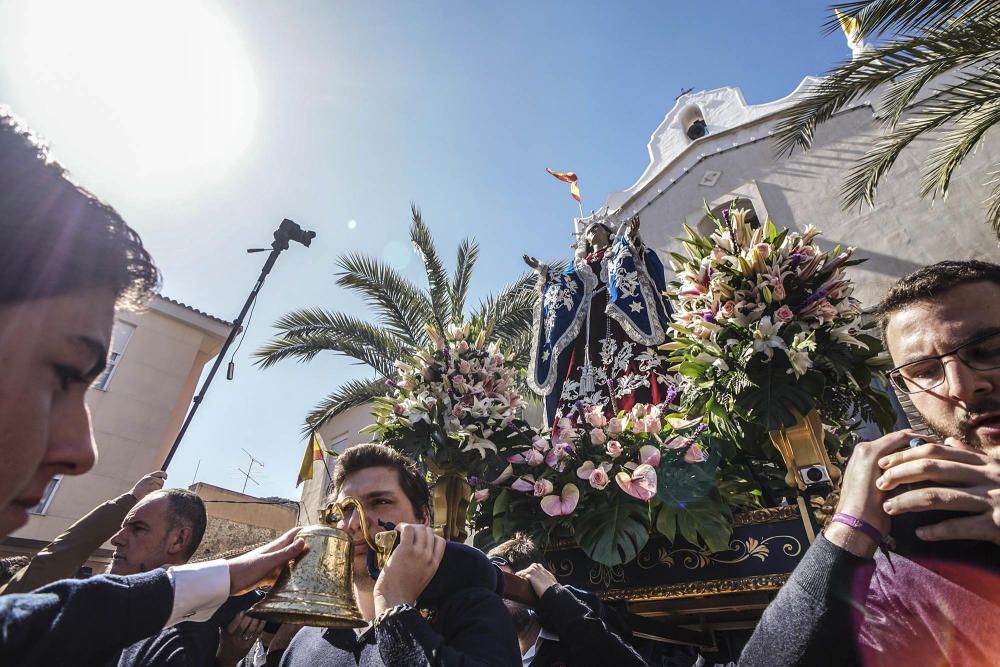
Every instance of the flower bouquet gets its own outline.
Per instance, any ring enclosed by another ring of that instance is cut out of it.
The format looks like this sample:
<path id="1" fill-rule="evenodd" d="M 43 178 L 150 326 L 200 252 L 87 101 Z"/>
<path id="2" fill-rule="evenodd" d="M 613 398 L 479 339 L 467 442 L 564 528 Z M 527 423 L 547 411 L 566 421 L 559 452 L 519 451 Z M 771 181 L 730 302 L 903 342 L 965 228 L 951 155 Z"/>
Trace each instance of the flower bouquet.
<path id="1" fill-rule="evenodd" d="M 827 448 L 837 450 L 848 434 L 865 420 L 889 429 L 896 417 L 888 397 L 872 383 L 883 382 L 890 363 L 879 339 L 871 334 L 875 324 L 864 317 L 845 269 L 865 260 L 852 259 L 854 248 L 823 251 L 815 241 L 820 233 L 810 225 L 804 232 L 777 231 L 769 219 L 763 228 L 750 225 L 746 210 L 730 209 L 716 222 L 716 231 L 706 237 L 686 226 L 687 238 L 681 239 L 687 255 L 672 253 L 676 277 L 668 292 L 675 306 L 672 341 L 663 347 L 671 351 L 672 370 L 681 374 L 685 411 L 703 415 L 712 428 L 753 455 L 768 458 L 759 446 L 766 441 L 766 433 L 793 425 L 798 417 L 816 408 L 827 428 Z"/>
<path id="2" fill-rule="evenodd" d="M 561 419 L 550 433 L 535 435 L 529 447 L 508 457 L 509 466 L 492 483 L 481 479 L 473 496 L 476 504 L 473 522 L 477 528 L 493 528 L 486 538 L 498 541 L 520 530 L 529 533 L 543 545 L 560 538 L 573 539 L 592 560 L 611 566 L 632 561 L 647 542 L 653 530 L 673 542 L 678 533 L 691 543 L 711 551 L 726 550 L 732 527 L 732 512 L 716 488 L 716 475 L 720 457 L 701 418 L 690 419 L 678 412 L 677 391 L 671 388 L 664 405 L 638 404 L 608 420 L 600 406 L 575 405 L 575 415 Z"/>
<path id="3" fill-rule="evenodd" d="M 474 324 L 448 326 L 443 335 L 431 326 L 426 329 L 433 344 L 395 362 L 396 376 L 385 381 L 391 391 L 384 397 L 375 399 L 375 424 L 365 429 L 380 440 L 406 454 L 435 475 L 446 473 L 473 477 L 495 474 L 505 466 L 505 457 L 529 444 L 534 431 L 517 416 L 523 404 L 516 386 L 517 372 L 507 366 L 508 359 L 495 342 L 485 344 L 486 334 Z"/>

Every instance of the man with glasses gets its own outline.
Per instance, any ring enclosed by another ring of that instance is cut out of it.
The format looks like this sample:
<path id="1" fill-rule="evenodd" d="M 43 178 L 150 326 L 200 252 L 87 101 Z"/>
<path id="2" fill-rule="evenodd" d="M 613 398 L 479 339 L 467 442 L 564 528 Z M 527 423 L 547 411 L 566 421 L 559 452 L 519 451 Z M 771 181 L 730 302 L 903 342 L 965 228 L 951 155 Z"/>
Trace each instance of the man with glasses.
<path id="1" fill-rule="evenodd" d="M 1000 665 L 1000 477 L 1000 265 L 977 261 L 946 261 L 924 268 L 900 280 L 886 295 L 878 310 L 884 340 L 896 366 L 889 374 L 894 389 L 907 395 L 937 436 L 928 438 L 912 430 L 899 431 L 856 447 L 844 472 L 837 512 L 767 610 L 741 656 L 740 665 L 927 664 Z"/>

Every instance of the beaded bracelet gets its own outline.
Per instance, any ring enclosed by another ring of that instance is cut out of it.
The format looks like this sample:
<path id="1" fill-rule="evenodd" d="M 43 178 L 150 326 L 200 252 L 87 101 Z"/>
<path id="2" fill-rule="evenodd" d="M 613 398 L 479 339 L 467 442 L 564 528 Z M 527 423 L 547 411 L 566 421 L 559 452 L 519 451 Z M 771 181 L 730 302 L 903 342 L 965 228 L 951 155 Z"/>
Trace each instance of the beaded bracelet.
<path id="1" fill-rule="evenodd" d="M 848 526 L 861 532 L 873 540 L 876 545 L 882 545 L 884 540 L 883 535 L 873 526 L 860 518 L 844 513 L 835 513 L 831 520 Z"/>

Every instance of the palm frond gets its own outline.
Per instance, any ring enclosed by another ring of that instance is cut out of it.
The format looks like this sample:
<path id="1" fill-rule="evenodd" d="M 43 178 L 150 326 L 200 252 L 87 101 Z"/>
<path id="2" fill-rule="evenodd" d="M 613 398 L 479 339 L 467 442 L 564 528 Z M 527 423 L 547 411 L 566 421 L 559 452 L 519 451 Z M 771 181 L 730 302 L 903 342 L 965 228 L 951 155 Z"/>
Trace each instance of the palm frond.
<path id="1" fill-rule="evenodd" d="M 861 35 L 866 37 L 880 34 L 890 30 L 900 33 L 940 28 L 960 17 L 966 20 L 976 20 L 994 11 L 999 3 L 995 0 L 978 0 L 972 3 L 968 0 L 855 0 L 832 5 L 831 10 L 835 9 L 858 20 Z M 831 16 L 823 26 L 827 32 L 835 32 L 841 28 L 835 11 L 831 11 Z"/>
<path id="2" fill-rule="evenodd" d="M 985 29 L 946 30 L 890 43 L 881 48 L 868 51 L 830 73 L 806 92 L 804 97 L 783 111 L 774 131 L 775 152 L 779 155 L 790 155 L 797 147 L 806 150 L 811 146 L 816 126 L 856 99 L 888 82 L 909 80 L 927 70 L 946 71 L 957 66 L 976 62 L 996 54 L 1000 29 L 994 21 Z M 903 83 L 899 83 L 890 100 L 894 105 L 888 109 L 887 120 L 890 126 L 898 117 L 897 111 L 915 95 L 918 89 L 910 90 Z"/>
<path id="3" fill-rule="evenodd" d="M 452 320 L 450 293 L 450 283 L 447 272 L 438 254 L 429 229 L 423 221 L 420 211 L 415 205 L 411 205 L 412 215 L 412 223 L 410 233 L 412 242 L 415 249 L 420 255 L 423 262 L 428 280 L 430 300 L 434 322 L 442 333 L 444 325 Z"/>
<path id="4" fill-rule="evenodd" d="M 505 286 L 495 294 L 489 295 L 481 302 L 471 318 L 481 324 L 489 341 L 497 340 L 506 344 L 525 331 L 530 331 L 534 305 L 538 296 L 533 287 L 538 277 L 533 273 L 523 275 L 514 282 Z"/>
<path id="5" fill-rule="evenodd" d="M 259 366 L 265 369 L 286 358 L 296 358 L 300 361 L 309 361 L 322 351 L 329 351 L 345 355 L 370 366 L 386 378 L 394 372 L 393 362 L 404 354 L 404 346 L 393 332 L 346 314 L 316 308 L 296 311 L 284 315 L 274 326 L 282 333 L 260 348 L 255 354 Z"/>
<path id="6" fill-rule="evenodd" d="M 302 433 L 310 433 L 320 428 L 328 421 L 339 414 L 354 407 L 370 402 L 375 398 L 386 394 L 386 386 L 382 380 L 353 379 L 346 382 L 333 392 L 319 402 L 308 414 L 302 429 Z"/>
<path id="7" fill-rule="evenodd" d="M 463 239 L 458 248 L 455 271 L 450 288 L 451 307 L 453 320 L 458 322 L 464 319 L 465 303 L 474 268 L 479 255 L 479 245 L 475 240 Z"/>
<path id="8" fill-rule="evenodd" d="M 913 106 L 905 119 L 898 124 L 894 130 L 878 138 L 872 149 L 862 156 L 847 176 L 841 191 L 845 208 L 863 202 L 873 205 L 877 186 L 892 166 L 902 151 L 918 137 L 945 124 L 972 112 L 995 99 L 995 93 L 988 88 L 967 87 L 960 82 Z"/>
<path id="9" fill-rule="evenodd" d="M 988 204 L 987 218 L 994 230 L 998 238 L 1000 238 L 1000 164 L 995 164 L 990 172 L 990 184 L 992 188 Z"/>
<path id="10" fill-rule="evenodd" d="M 1000 72 L 993 70 L 973 79 L 967 80 L 963 88 L 967 90 L 977 88 L 990 99 L 966 114 L 956 119 L 952 125 L 940 138 L 928 155 L 922 175 L 921 188 L 921 195 L 946 196 L 951 177 L 955 169 L 979 143 L 985 133 L 1000 121 Z"/>
<path id="11" fill-rule="evenodd" d="M 404 344 L 413 347 L 420 347 L 429 343 L 423 325 L 432 320 L 432 309 L 426 294 L 392 268 L 374 258 L 356 253 L 342 255 L 338 260 L 338 265 L 342 272 L 338 274 L 337 285 L 359 292 L 387 328 L 399 336 Z"/>

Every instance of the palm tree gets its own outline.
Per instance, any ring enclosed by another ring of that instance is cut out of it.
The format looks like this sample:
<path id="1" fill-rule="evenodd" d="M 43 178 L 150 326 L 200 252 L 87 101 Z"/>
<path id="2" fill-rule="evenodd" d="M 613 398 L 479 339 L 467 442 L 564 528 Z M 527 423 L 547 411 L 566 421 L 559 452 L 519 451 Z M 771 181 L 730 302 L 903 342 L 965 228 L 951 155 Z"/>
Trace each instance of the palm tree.
<path id="1" fill-rule="evenodd" d="M 853 100 L 884 85 L 880 114 L 884 132 L 850 170 L 841 190 L 845 208 L 864 202 L 872 206 L 878 185 L 905 147 L 919 137 L 931 136 L 936 140 L 922 168 L 920 195 L 945 196 L 954 170 L 977 145 L 984 134 L 1000 120 L 1000 0 L 867 0 L 839 4 L 834 8 L 855 19 L 860 36 L 895 35 L 889 42 L 856 55 L 855 59 L 833 70 L 801 100 L 785 110 L 774 134 L 779 155 L 810 147 L 816 127 Z M 1000 237 L 1000 165 L 994 165 L 987 219 Z M 827 27 L 835 30 L 839 21 L 833 17 Z"/>
<path id="2" fill-rule="evenodd" d="M 428 286 L 422 289 L 378 259 L 357 253 L 345 254 L 338 259 L 337 285 L 358 292 L 377 317 L 374 324 L 350 315 L 317 307 L 290 312 L 274 324 L 280 333 L 255 353 L 257 364 L 265 369 L 289 357 L 305 363 L 325 350 L 344 355 L 370 367 L 375 373 L 374 377 L 347 381 L 318 403 L 307 416 L 303 431 L 313 431 L 338 414 L 387 393 L 385 381 L 395 373 L 393 362 L 414 350 L 432 345 L 427 330 L 428 326 L 439 332 L 447 325 L 472 321 L 486 330 L 487 341 L 498 341 L 506 352 L 514 357 L 512 363 L 517 368 L 527 367 L 533 306 L 535 302 L 534 274 L 525 274 L 493 295 L 487 296 L 467 319 L 465 309 L 472 273 L 479 254 L 479 246 L 475 240 L 466 239 L 459 243 L 454 274 L 449 276 L 418 209 L 413 205 L 410 237 L 424 264 Z"/>

